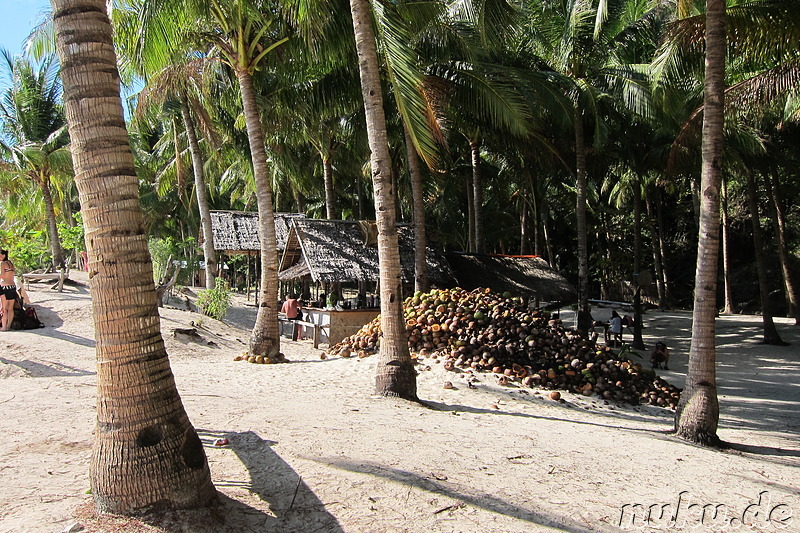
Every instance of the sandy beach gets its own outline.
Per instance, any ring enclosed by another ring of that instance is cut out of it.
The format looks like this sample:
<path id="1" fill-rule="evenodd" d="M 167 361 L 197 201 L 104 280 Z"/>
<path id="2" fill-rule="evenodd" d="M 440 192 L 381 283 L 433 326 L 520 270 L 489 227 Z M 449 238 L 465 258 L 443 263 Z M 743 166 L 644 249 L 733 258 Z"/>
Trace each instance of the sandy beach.
<path id="1" fill-rule="evenodd" d="M 428 406 L 374 397 L 375 358 L 322 358 L 310 341 L 283 341 L 282 349 L 290 364 L 256 365 L 232 360 L 245 350 L 256 309 L 240 295 L 223 323 L 183 309 L 180 298 L 161 311 L 163 333 L 184 404 L 204 443 L 221 504 L 212 510 L 143 520 L 92 515 L 88 470 L 95 416 L 95 353 L 88 281 L 77 278 L 60 294 L 43 285 L 31 285 L 30 297 L 46 327 L 40 330 L 0 332 L 0 476 L 0 532 L 58 532 L 74 526 L 86 531 L 377 532 L 684 531 L 800 531 L 800 329 L 784 318 L 775 319 L 787 347 L 760 345 L 761 318 L 747 315 L 723 316 L 718 320 L 718 380 L 721 416 L 719 436 L 733 447 L 727 451 L 704 449 L 670 437 L 674 411 L 650 406 L 619 405 L 564 392 L 565 403 L 551 401 L 543 391 L 499 384 L 493 375 L 481 374 L 476 388 L 469 388 L 463 374 L 445 371 L 440 363 L 423 361 L 418 378 L 419 395 Z M 666 339 L 673 353 L 669 371 L 658 372 L 670 383 L 684 386 L 691 322 L 691 313 L 650 311 L 645 317 L 645 343 Z M 196 326 L 202 338 L 192 342 L 173 335 L 174 329 Z M 230 444 L 218 448 L 212 442 L 226 436 Z M 443 389 L 445 380 L 453 381 L 454 389 Z"/>

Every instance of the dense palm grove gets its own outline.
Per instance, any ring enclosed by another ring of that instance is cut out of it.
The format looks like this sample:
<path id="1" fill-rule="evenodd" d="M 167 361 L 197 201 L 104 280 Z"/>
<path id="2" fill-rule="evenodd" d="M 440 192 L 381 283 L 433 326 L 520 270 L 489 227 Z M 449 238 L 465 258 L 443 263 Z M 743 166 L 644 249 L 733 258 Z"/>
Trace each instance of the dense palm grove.
<path id="1" fill-rule="evenodd" d="M 397 219 L 412 223 L 416 207 L 424 207 L 426 238 L 444 249 L 541 255 L 580 285 L 590 297 L 623 298 L 621 283 L 633 281 L 635 272 L 650 271 L 659 283 L 654 299 L 661 305 L 690 306 L 699 204 L 699 127 L 702 116 L 702 6 L 676 6 L 669 2 L 621 2 L 583 3 L 542 1 L 517 3 L 463 2 L 448 10 L 436 2 L 405 8 L 385 7 L 377 21 L 392 178 L 397 188 Z M 123 78 L 145 87 L 131 98 L 131 135 L 150 234 L 177 255 L 196 260 L 202 208 L 256 210 L 257 199 L 236 65 L 247 64 L 261 118 L 275 211 L 301 212 L 319 218 L 374 219 L 363 108 L 359 94 L 357 63 L 345 5 L 331 4 L 329 20 L 303 19 L 300 8 L 287 3 L 233 2 L 195 14 L 176 3 L 127 2 L 114 16 Z M 720 285 L 720 306 L 730 310 L 760 311 L 747 182 L 753 178 L 766 261 L 767 295 L 773 313 L 787 313 L 781 267 L 789 273 L 796 249 L 796 128 L 793 87 L 796 65 L 792 2 L 731 2 L 727 80 L 725 191 L 722 198 L 727 250 L 751 250 L 726 258 L 728 285 Z M 2 107 L 7 165 L 3 174 L 6 239 L 33 269 L 56 254 L 47 192 L 54 197 L 54 217 L 64 230 L 76 224 L 77 196 L 58 150 L 66 145 L 52 55 L 39 60 L 7 57 L 7 84 Z M 165 36 L 162 16 L 183 15 Z M 414 202 L 414 180 L 421 182 L 421 202 Z"/>
<path id="2" fill-rule="evenodd" d="M 577 283 L 579 311 L 587 311 L 589 298 L 629 299 L 639 275 L 654 279 L 651 298 L 659 306 L 694 306 L 697 347 L 710 338 L 712 357 L 696 348 L 694 374 L 700 395 L 713 395 L 711 406 L 694 402 L 694 384 L 678 413 L 714 409 L 713 316 L 716 308 L 764 312 L 764 339 L 779 344 L 771 313 L 797 314 L 797 291 L 790 276 L 795 272 L 799 242 L 796 161 L 798 131 L 796 87 L 800 49 L 800 10 L 789 0 L 718 1 L 566 0 L 388 2 L 129 0 L 116 3 L 111 15 L 122 80 L 142 89 L 130 101 L 128 127 L 144 227 L 152 249 L 191 261 L 202 255 L 210 266 L 219 264 L 207 239 L 198 247 L 198 236 L 208 233 L 209 209 L 258 210 L 261 219 L 261 307 L 250 339 L 250 352 L 271 358 L 278 356 L 274 211 L 302 212 L 314 218 L 377 219 L 381 252 L 382 364 L 376 377 L 378 392 L 415 399 L 412 370 L 404 342 L 394 220 L 413 222 L 418 241 L 449 250 L 540 255 Z M 87 235 L 101 233 L 103 217 L 80 204 L 66 152 L 78 161 L 91 147 L 76 121 L 68 137 L 47 27 L 34 36 L 29 49 L 37 54 L 6 60 L 7 82 L 1 108 L 4 133 L 2 240 L 25 268 L 58 267 L 82 246 L 75 230 L 82 206 Z M 94 0 L 53 0 L 61 65 L 79 68 L 64 43 L 73 33 L 57 28 L 82 14 L 96 23 L 105 3 Z M 79 76 L 63 88 L 74 118 L 89 111 L 82 104 Z M 75 172 L 83 205 L 97 176 L 86 162 Z M 686 438 L 714 444 L 716 420 L 709 433 Z M 116 173 L 130 173 L 128 160 L 120 157 Z"/>

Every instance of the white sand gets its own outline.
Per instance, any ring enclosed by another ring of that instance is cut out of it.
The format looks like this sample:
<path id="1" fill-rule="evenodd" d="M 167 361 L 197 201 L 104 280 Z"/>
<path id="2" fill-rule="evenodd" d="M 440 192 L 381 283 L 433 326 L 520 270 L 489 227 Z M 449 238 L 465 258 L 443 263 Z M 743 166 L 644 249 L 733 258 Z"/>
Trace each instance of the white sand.
<path id="1" fill-rule="evenodd" d="M 162 310 L 162 327 L 183 402 L 205 445 L 213 478 L 223 505 L 212 514 L 186 516 L 186 525 L 91 517 L 87 474 L 94 422 L 95 368 L 90 301 L 86 287 L 72 285 L 61 294 L 39 285 L 29 293 L 47 327 L 39 330 L 0 333 L 0 532 L 58 532 L 79 520 L 88 531 L 445 532 L 616 531 L 621 528 L 639 530 L 733 531 L 742 519 L 774 519 L 741 531 L 800 531 L 800 412 L 800 328 L 777 318 L 780 333 L 792 346 L 779 348 L 759 344 L 760 317 L 747 316 L 722 317 L 718 324 L 718 380 L 721 408 L 720 437 L 736 447 L 727 453 L 697 447 L 668 436 L 674 412 L 654 407 L 607 405 L 601 400 L 564 393 L 566 404 L 555 403 L 533 390 L 498 386 L 493 375 L 480 375 L 477 389 L 468 388 L 462 374 L 446 372 L 431 360 L 431 371 L 420 367 L 419 394 L 432 408 L 372 396 L 376 358 L 323 360 L 309 342 L 283 341 L 282 350 L 292 362 L 284 365 L 256 365 L 232 360 L 245 349 L 255 312 L 240 297 L 225 324 L 177 308 Z M 665 338 L 672 349 L 671 371 L 662 372 L 667 380 L 682 387 L 685 375 L 691 318 L 689 314 L 652 312 L 646 315 L 646 343 Z M 666 518 L 647 525 L 620 510 L 627 504 L 674 504 L 681 498 L 677 525 Z M 179 342 L 170 334 L 175 327 L 189 327 L 200 322 L 199 332 L 218 346 Z M 725 504 L 715 524 L 709 515 L 698 528 L 701 508 L 690 504 Z M 231 445 L 214 448 L 214 439 L 225 436 Z M 452 380 L 455 390 L 443 390 L 443 381 Z"/>

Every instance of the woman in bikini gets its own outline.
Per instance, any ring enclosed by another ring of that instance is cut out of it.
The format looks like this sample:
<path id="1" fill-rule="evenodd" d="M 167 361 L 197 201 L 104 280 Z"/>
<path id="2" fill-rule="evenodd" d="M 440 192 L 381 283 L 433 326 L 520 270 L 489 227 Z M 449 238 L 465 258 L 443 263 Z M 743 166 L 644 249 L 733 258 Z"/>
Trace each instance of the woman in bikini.
<path id="1" fill-rule="evenodd" d="M 0 330 L 5 331 L 10 330 L 14 315 L 14 307 L 17 296 L 17 292 L 14 275 L 15 271 L 13 264 L 8 258 L 8 250 L 0 250 L 0 302 L 2 309 L 2 318 L 0 321 Z"/>

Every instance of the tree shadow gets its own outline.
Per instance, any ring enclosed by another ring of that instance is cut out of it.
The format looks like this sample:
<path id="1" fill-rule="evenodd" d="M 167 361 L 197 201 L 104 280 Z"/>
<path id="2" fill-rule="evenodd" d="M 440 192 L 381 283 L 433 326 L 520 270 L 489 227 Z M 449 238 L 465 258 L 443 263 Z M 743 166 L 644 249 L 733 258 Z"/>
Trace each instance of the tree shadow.
<path id="1" fill-rule="evenodd" d="M 412 488 L 416 488 L 451 498 L 475 507 L 514 518 L 537 525 L 573 533 L 584 533 L 597 530 L 590 529 L 570 518 L 527 508 L 486 493 L 476 494 L 471 494 L 465 489 L 454 484 L 435 480 L 410 472 L 389 467 L 385 465 L 372 462 L 356 461 L 339 458 L 329 458 L 318 457 L 309 459 L 344 470 L 384 478 Z"/>
<path id="2" fill-rule="evenodd" d="M 326 506 L 303 481 L 299 474 L 272 449 L 275 442 L 264 440 L 252 431 L 240 432 L 223 432 L 201 430 L 197 431 L 207 448 L 218 450 L 213 444 L 216 439 L 227 438 L 230 443 L 225 447 L 232 450 L 247 469 L 250 476 L 249 482 L 241 480 L 219 480 L 214 483 L 218 487 L 227 487 L 244 489 L 266 502 L 273 514 L 256 509 L 234 499 L 223 496 L 220 504 L 224 510 L 222 514 L 227 531 L 281 532 L 288 531 L 339 533 L 344 531 L 334 516 L 326 510 Z"/>
<path id="3" fill-rule="evenodd" d="M 54 362 L 48 361 L 45 364 L 28 360 L 16 361 L 0 357 L 0 362 L 16 366 L 22 369 L 31 377 L 78 377 L 83 376 L 96 375 L 96 372 L 89 371 Z"/>

